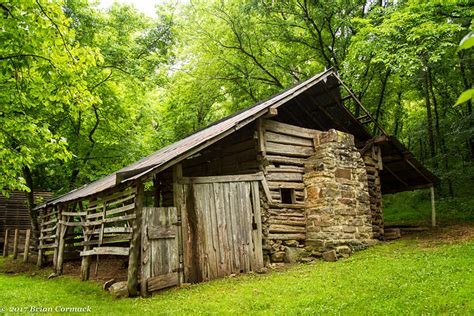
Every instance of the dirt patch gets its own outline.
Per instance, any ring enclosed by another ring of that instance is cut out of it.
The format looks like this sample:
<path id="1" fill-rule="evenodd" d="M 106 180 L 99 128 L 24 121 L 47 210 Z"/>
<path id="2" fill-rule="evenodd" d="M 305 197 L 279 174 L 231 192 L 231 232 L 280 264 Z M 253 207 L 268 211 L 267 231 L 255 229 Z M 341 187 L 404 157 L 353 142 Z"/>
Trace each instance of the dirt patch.
<path id="1" fill-rule="evenodd" d="M 107 257 L 101 256 L 99 259 L 96 275 L 96 257 L 91 258 L 90 273 L 90 280 L 102 282 L 109 280 L 113 278 L 117 281 L 127 281 L 128 262 L 128 258 Z M 81 260 L 75 260 L 73 261 L 65 262 L 63 266 L 63 274 L 68 275 L 79 278 L 81 277 Z"/>
<path id="2" fill-rule="evenodd" d="M 458 224 L 440 227 L 432 228 L 428 230 L 419 232 L 411 232 L 402 234 L 402 239 L 416 240 L 420 241 L 421 245 L 426 247 L 439 245 L 440 244 L 449 244 L 463 242 L 468 241 L 474 239 L 474 223 L 465 223 L 461 224 Z"/>
<path id="3" fill-rule="evenodd" d="M 49 272 L 49 270 L 41 269 L 37 266 L 31 262 L 23 263 L 23 259 L 18 259 L 14 260 L 10 258 L 4 260 L 2 264 L 0 264 L 0 273 L 7 274 L 28 274 L 33 276 L 40 274 L 42 275 Z"/>

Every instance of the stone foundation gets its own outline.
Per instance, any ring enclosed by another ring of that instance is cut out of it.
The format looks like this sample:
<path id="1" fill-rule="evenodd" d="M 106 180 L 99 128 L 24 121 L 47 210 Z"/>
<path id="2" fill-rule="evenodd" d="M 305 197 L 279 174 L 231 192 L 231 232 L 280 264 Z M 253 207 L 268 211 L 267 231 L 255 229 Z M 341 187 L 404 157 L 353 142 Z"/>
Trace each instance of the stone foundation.
<path id="1" fill-rule="evenodd" d="M 304 181 L 306 196 L 306 245 L 311 247 L 312 251 L 342 250 L 338 252 L 347 252 L 346 247 L 340 248 L 342 246 L 350 246 L 351 250 L 363 248 L 373 238 L 372 227 L 372 218 L 370 206 L 366 166 L 359 152 L 355 146 L 353 136 L 334 130 L 330 130 L 321 134 L 316 141 L 315 154 L 306 161 L 305 168 Z"/>

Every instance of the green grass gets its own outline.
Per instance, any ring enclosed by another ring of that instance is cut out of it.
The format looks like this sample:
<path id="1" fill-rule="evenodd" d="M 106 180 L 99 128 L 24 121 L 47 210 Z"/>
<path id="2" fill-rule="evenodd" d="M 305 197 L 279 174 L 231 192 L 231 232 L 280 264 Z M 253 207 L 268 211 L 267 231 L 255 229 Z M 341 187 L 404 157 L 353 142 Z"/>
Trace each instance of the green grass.
<path id="1" fill-rule="evenodd" d="M 431 225 L 431 207 L 430 190 L 419 190 L 411 192 L 403 192 L 391 195 L 387 195 L 383 196 L 384 220 L 386 224 L 403 225 Z M 436 213 L 438 222 L 444 224 L 452 224 L 456 223 L 474 221 L 474 205 L 472 188 L 453 198 L 448 197 L 436 198 Z"/>
<path id="2" fill-rule="evenodd" d="M 90 306 L 94 314 L 128 314 L 163 313 L 179 314 L 212 313 L 241 314 L 255 313 L 268 314 L 382 314 L 452 314 L 473 315 L 474 308 L 474 240 L 452 244 L 437 243 L 428 247 L 418 240 L 403 240 L 376 246 L 334 263 L 320 262 L 312 264 L 294 266 L 285 271 L 274 272 L 264 275 L 250 275 L 223 279 L 165 292 L 148 299 L 115 299 L 102 290 L 100 284 L 92 282 L 84 282 L 65 276 L 49 280 L 45 279 L 48 272 L 36 272 L 36 276 L 0 274 L 0 306 L 8 310 L 10 306 L 77 307 Z"/>

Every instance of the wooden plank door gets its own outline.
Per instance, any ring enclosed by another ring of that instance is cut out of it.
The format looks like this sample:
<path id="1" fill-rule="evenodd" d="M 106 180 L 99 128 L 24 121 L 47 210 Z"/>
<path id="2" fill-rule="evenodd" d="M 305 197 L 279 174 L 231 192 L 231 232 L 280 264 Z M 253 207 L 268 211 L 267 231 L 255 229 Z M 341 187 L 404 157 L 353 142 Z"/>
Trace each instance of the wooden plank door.
<path id="1" fill-rule="evenodd" d="M 152 292 L 179 284 L 179 254 L 177 212 L 176 207 L 144 207 L 142 218 L 143 222 L 142 235 L 142 279 L 146 286 L 147 292 Z"/>
<path id="2" fill-rule="evenodd" d="M 218 182 L 220 177 L 213 177 L 208 184 L 202 176 L 201 178 L 187 178 L 187 184 L 183 185 L 182 199 L 185 203 L 180 206 L 183 223 L 183 245 L 184 277 L 187 282 L 199 282 L 213 279 L 236 273 L 242 273 L 259 270 L 263 266 L 262 243 L 262 231 L 260 211 L 260 202 L 258 181 L 226 181 Z"/>

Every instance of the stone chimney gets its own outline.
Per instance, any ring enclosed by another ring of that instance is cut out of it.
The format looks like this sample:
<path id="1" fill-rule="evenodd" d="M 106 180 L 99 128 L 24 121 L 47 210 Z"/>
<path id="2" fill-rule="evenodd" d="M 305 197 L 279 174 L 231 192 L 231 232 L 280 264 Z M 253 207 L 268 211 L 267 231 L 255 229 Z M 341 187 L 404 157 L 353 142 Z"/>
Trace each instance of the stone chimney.
<path id="1" fill-rule="evenodd" d="M 315 141 L 315 154 L 307 159 L 304 170 L 306 225 L 306 243 L 323 251 L 334 249 L 340 246 L 349 246 L 354 250 L 365 247 L 369 240 L 373 238 L 367 176 L 365 163 L 354 144 L 354 136 L 332 129 L 318 135 Z"/>

